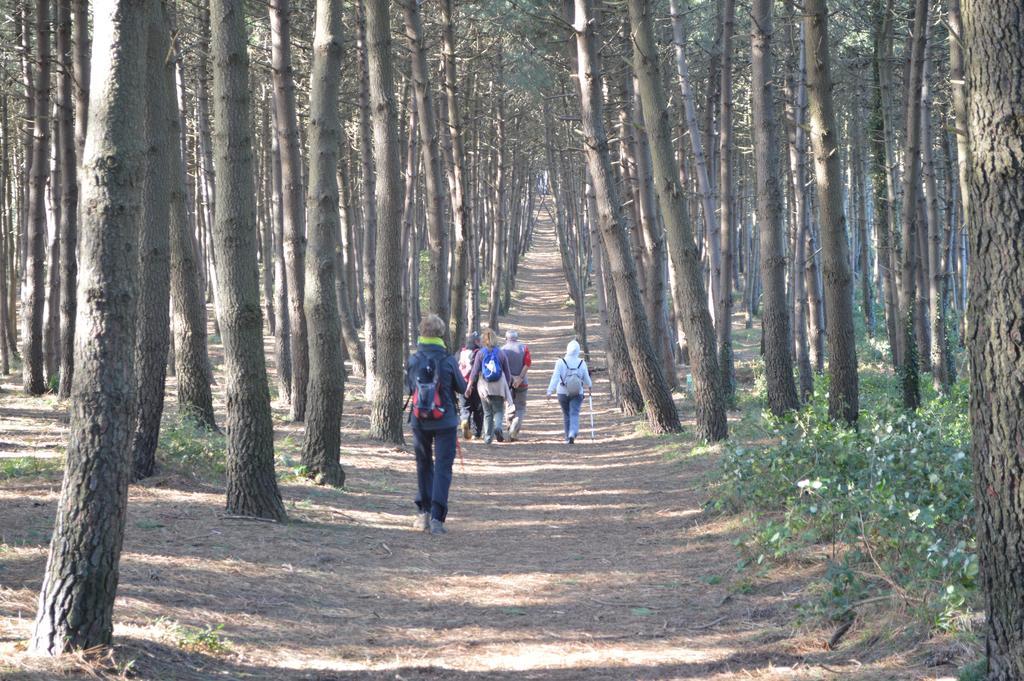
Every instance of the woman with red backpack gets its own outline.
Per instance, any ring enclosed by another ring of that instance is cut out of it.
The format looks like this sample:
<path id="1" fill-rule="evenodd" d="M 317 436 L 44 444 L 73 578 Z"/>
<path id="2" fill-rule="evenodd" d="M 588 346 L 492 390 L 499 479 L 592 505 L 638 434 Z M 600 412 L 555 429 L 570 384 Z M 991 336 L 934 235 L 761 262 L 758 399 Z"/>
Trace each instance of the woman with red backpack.
<path id="1" fill-rule="evenodd" d="M 420 323 L 416 353 L 410 357 L 406 373 L 406 382 L 411 405 L 409 418 L 412 432 L 417 468 L 418 492 L 415 502 L 419 510 L 413 527 L 436 535 L 444 534 L 453 464 L 456 454 L 459 415 L 456 396 L 466 391 L 466 383 L 453 356 L 448 353 L 443 338 L 445 324 L 437 315 L 429 314 Z"/>
<path id="2" fill-rule="evenodd" d="M 512 401 L 513 397 L 510 390 L 511 376 L 507 357 L 497 344 L 497 337 L 493 329 L 485 329 L 482 338 L 483 346 L 477 354 L 473 366 L 465 394 L 469 396 L 474 388 L 480 396 L 484 413 L 484 444 L 491 444 L 494 439 L 504 443 L 503 422 L 506 400 Z"/>

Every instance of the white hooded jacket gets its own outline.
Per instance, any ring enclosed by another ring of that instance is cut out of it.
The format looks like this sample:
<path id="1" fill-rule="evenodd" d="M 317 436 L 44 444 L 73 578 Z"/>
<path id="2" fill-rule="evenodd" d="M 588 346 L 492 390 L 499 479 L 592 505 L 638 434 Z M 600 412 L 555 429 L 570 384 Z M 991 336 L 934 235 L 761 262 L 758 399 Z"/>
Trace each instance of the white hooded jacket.
<path id="1" fill-rule="evenodd" d="M 567 395 L 564 383 L 564 378 L 570 369 L 575 369 L 580 377 L 582 383 L 585 388 L 592 388 L 592 382 L 586 362 L 580 356 L 581 347 L 575 339 L 568 343 L 565 356 L 556 361 L 547 391 L 547 396 L 556 393 L 560 395 Z"/>

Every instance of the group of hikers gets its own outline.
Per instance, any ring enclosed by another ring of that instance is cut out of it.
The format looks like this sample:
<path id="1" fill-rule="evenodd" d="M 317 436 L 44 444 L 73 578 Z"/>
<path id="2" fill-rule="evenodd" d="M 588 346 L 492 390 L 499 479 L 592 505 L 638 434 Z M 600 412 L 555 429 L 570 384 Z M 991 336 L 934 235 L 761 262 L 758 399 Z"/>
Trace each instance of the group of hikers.
<path id="1" fill-rule="evenodd" d="M 406 372 L 406 384 L 410 402 L 409 414 L 416 460 L 418 483 L 416 529 L 444 535 L 453 465 L 458 448 L 458 430 L 464 439 L 482 438 L 489 446 L 494 440 L 514 442 L 520 436 L 527 410 L 528 375 L 532 362 L 529 347 L 520 340 L 517 330 L 506 330 L 504 344 L 500 346 L 498 336 L 492 329 L 468 333 L 457 358 L 449 353 L 443 338 L 447 326 L 437 315 L 430 314 L 420 322 L 416 351 L 409 359 Z M 563 416 L 564 443 L 574 444 L 579 431 L 579 419 L 584 398 L 592 388 L 592 381 L 578 341 L 568 342 L 565 355 L 555 362 L 546 393 L 548 400 L 557 397 Z"/>

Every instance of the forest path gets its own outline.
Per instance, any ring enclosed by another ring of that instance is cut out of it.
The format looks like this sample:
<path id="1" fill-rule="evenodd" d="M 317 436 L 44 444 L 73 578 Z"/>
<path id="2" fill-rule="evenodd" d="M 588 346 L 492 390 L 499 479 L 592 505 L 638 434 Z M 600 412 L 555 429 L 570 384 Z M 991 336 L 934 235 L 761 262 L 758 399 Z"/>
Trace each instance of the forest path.
<path id="1" fill-rule="evenodd" d="M 543 398 L 550 370 L 573 332 L 552 224 L 542 209 L 535 242 L 520 268 L 516 301 L 501 328 L 517 328 L 534 356 L 528 417 L 519 443 L 486 446 L 476 441 L 464 445 L 465 465 L 456 464 L 446 536 L 438 537 L 412 531 L 415 468 L 409 448 L 389 449 L 365 439 L 367 410 L 357 385 L 350 385 L 342 455 L 349 477 L 346 490 L 320 488 L 290 476 L 281 482 L 291 523 L 238 522 L 223 516 L 223 488 L 168 470 L 141 485 L 132 486 L 116 616 L 117 659 L 134 661 L 135 678 L 170 680 L 212 678 L 327 681 L 334 679 L 482 679 L 611 680 L 716 678 L 819 678 L 784 641 L 792 631 L 779 627 L 799 585 L 779 580 L 758 586 L 735 572 L 737 521 L 703 514 L 714 456 L 691 455 L 689 436 L 645 437 L 639 420 L 610 408 L 603 352 L 594 351 L 596 440 L 591 441 L 587 411 L 576 446 L 562 445 L 559 406 Z M 28 636 L 60 479 L 6 482 L 0 489 L 0 526 L 6 551 L 0 558 L 0 662 Z M 296 465 L 302 426 L 286 422 L 286 404 L 274 403 L 280 466 Z M 217 626 L 228 647 L 188 645 L 198 630 Z M 601 325 L 591 320 L 593 349 L 603 343 Z M 27 672 L 18 679 L 52 678 Z"/>

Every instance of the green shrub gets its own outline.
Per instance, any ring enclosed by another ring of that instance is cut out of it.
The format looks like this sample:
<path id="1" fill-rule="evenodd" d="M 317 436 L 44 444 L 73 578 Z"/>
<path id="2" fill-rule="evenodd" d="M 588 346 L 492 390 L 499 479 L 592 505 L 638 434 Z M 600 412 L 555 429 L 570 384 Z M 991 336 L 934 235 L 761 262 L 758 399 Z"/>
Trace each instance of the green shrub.
<path id="1" fill-rule="evenodd" d="M 846 428 L 828 420 L 826 390 L 821 385 L 806 409 L 781 421 L 765 417 L 776 443 L 759 449 L 733 448 L 723 456 L 719 487 L 712 505 L 719 510 L 752 513 L 754 528 L 740 541 L 745 565 L 784 559 L 808 545 L 830 545 L 830 561 L 825 577 L 829 585 L 821 606 L 830 616 L 839 617 L 860 601 L 882 591 L 903 597 L 940 629 L 954 629 L 975 590 L 978 567 L 972 532 L 973 505 L 966 384 L 958 384 L 950 397 L 932 399 L 914 414 L 893 406 L 891 377 L 885 382 L 866 372 L 859 430 Z"/>
<path id="2" fill-rule="evenodd" d="M 226 451 L 226 440 L 223 433 L 206 429 L 190 416 L 180 416 L 162 429 L 158 450 L 164 463 L 175 469 L 200 478 L 222 477 L 225 473 Z"/>

